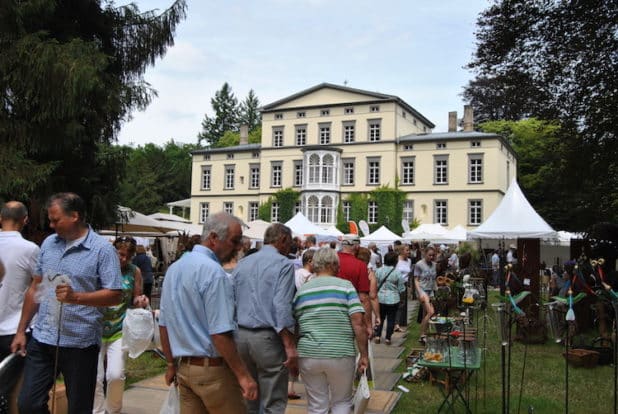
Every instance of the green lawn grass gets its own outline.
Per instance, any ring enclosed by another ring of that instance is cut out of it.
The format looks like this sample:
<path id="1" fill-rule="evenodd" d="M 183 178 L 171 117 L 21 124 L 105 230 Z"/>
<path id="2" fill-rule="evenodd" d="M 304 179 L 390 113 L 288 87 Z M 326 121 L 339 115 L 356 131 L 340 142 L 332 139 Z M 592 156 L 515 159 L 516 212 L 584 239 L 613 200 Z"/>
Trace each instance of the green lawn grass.
<path id="1" fill-rule="evenodd" d="M 144 379 L 150 378 L 164 373 L 166 369 L 166 362 L 151 352 L 145 352 L 135 359 L 127 358 L 126 369 L 126 378 L 125 388 Z"/>
<path id="2" fill-rule="evenodd" d="M 534 408 L 534 414 L 552 414 L 565 412 L 565 365 L 563 356 L 564 346 L 549 340 L 544 344 L 528 345 L 520 413 L 527 413 L 530 406 Z M 613 366 L 607 365 L 590 369 L 569 367 L 569 413 L 596 413 L 613 413 Z M 489 306 L 487 337 L 486 369 L 478 371 L 469 382 L 470 404 L 474 413 L 500 413 L 502 409 L 501 348 L 494 320 L 493 310 Z M 438 385 L 431 385 L 428 380 L 420 383 L 410 383 L 402 380 L 398 383 L 410 389 L 410 393 L 403 393 L 393 413 L 399 414 L 426 413 L 436 412 L 443 399 Z M 517 413 L 518 409 L 525 344 L 514 342 L 511 351 L 511 374 L 510 413 Z M 409 326 L 404 356 L 408 355 L 411 348 L 421 347 L 417 341 L 419 336 L 419 326 L 414 315 L 413 320 Z M 398 369 L 403 372 L 406 368 L 404 361 Z M 463 406 L 459 405 L 455 412 L 464 412 Z M 481 341 L 481 328 L 478 335 L 480 347 Z M 490 301 L 495 301 L 495 294 L 490 296 Z"/>

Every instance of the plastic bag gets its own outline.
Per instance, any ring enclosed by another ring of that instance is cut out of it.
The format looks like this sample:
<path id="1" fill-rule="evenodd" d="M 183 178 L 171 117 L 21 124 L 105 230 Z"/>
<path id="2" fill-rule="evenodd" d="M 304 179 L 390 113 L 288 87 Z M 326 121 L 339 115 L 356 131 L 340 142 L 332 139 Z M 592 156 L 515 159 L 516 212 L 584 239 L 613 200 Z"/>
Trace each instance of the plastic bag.
<path id="1" fill-rule="evenodd" d="M 354 397 L 353 402 L 354 410 L 354 414 L 360 414 L 365 413 L 367 408 L 370 397 L 370 391 L 367 376 L 365 371 L 359 381 Z"/>
<path id="2" fill-rule="evenodd" d="M 149 348 L 154 335 L 154 321 L 151 311 L 144 309 L 128 309 L 123 323 L 122 334 L 122 347 L 123 351 L 128 351 L 129 357 L 136 358 Z"/>
<path id="3" fill-rule="evenodd" d="M 174 383 L 169 387 L 169 391 L 166 397 L 160 410 L 160 414 L 180 414 L 180 404 L 178 387 Z"/>

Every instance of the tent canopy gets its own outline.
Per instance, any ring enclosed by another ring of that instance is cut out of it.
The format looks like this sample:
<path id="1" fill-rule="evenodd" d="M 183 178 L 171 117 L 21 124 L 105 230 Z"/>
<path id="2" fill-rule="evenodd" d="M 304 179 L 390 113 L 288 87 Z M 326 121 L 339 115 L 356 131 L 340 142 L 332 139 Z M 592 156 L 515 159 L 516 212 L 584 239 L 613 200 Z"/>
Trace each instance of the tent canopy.
<path id="1" fill-rule="evenodd" d="M 367 236 L 361 238 L 361 244 L 364 246 L 368 245 L 371 241 L 377 244 L 389 244 L 397 240 L 402 240 L 402 238 L 388 229 L 386 226 L 381 226 L 381 227 Z"/>
<path id="2" fill-rule="evenodd" d="M 135 232 L 160 233 L 175 229 L 170 226 L 171 222 L 165 223 L 151 218 L 143 214 L 126 207 L 118 206 L 118 217 L 113 229 L 109 228 L 106 230 L 113 230 L 119 233 L 131 233 Z"/>
<path id="3" fill-rule="evenodd" d="M 327 232 L 310 221 L 299 211 L 294 217 L 285 223 L 294 233 L 301 235 L 327 235 Z"/>
<path id="4" fill-rule="evenodd" d="M 259 219 L 246 223 L 247 227 L 243 231 L 243 235 L 253 240 L 263 240 L 265 231 L 271 223 Z"/>
<path id="5" fill-rule="evenodd" d="M 166 222 L 170 221 L 175 222 L 187 223 L 191 223 L 191 221 L 189 220 L 174 214 L 158 213 L 154 213 L 147 216 L 153 219 Z"/>
<path id="6" fill-rule="evenodd" d="M 476 230 L 471 232 L 469 236 L 475 238 L 552 238 L 556 237 L 556 233 L 534 209 L 530 204 L 522 192 L 516 180 L 514 179 L 504 197 L 498 206 L 486 221 L 481 224 Z"/>
<path id="7" fill-rule="evenodd" d="M 442 238 L 447 234 L 448 230 L 443 226 L 439 224 L 436 223 L 432 224 L 422 224 L 410 232 L 403 235 L 405 239 L 416 240 L 436 240 Z"/>

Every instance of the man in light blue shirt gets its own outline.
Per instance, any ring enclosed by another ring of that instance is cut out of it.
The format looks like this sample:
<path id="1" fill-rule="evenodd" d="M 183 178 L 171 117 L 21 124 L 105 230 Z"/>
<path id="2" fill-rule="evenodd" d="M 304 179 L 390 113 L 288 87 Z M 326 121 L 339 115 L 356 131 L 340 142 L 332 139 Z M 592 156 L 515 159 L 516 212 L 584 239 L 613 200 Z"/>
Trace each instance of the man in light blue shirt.
<path id="1" fill-rule="evenodd" d="M 162 290 L 159 321 L 162 347 L 168 363 L 165 377 L 168 385 L 176 378 L 179 384 L 181 412 L 200 413 L 238 413 L 247 411 L 243 398 L 250 400 L 257 398 L 257 386 L 237 352 L 233 334 L 237 327 L 234 317 L 234 294 L 232 285 L 220 263 L 229 261 L 241 247 L 242 232 L 239 219 L 227 213 L 219 213 L 208 217 L 204 224 L 201 245 L 195 245 L 192 250 L 171 265 L 166 274 Z"/>
<path id="2" fill-rule="evenodd" d="M 239 328 L 237 338 L 239 352 L 252 375 L 259 384 L 259 401 L 248 401 L 249 413 L 259 413 L 261 405 L 265 414 L 285 412 L 287 404 L 287 390 L 289 374 L 298 375 L 296 346 L 293 334 L 295 325 L 292 308 L 292 301 L 295 293 L 294 266 L 292 261 L 287 258 L 292 242 L 291 230 L 283 224 L 275 223 L 268 227 L 264 236 L 264 245 L 258 252 L 244 258 L 240 261 L 234 270 L 233 277 L 235 285 L 236 307 Z"/>
<path id="3" fill-rule="evenodd" d="M 99 307 L 117 305 L 121 300 L 121 276 L 119 259 L 113 246 L 105 239 L 95 233 L 85 221 L 86 206 L 82 198 L 73 193 L 58 193 L 49 198 L 47 209 L 50 226 L 57 233 L 46 238 L 41 247 L 33 281 L 25 296 L 21 318 L 10 350 L 26 354 L 24 380 L 18 400 L 19 411 L 23 413 L 48 413 L 48 393 L 59 372 L 63 374 L 67 395 L 69 412 L 74 413 L 92 412 L 99 350 L 102 331 L 102 314 Z M 38 309 L 38 313 L 31 340 L 26 347 L 26 330 Z M 57 373 L 54 364 L 57 359 Z"/>

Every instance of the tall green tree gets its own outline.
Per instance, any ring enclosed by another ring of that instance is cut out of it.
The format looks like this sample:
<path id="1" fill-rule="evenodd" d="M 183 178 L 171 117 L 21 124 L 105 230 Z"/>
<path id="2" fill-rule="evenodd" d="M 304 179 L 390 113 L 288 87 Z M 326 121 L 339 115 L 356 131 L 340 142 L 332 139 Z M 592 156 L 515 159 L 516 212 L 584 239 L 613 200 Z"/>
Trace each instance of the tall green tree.
<path id="1" fill-rule="evenodd" d="M 261 116 L 259 110 L 260 103 L 258 98 L 252 88 L 248 94 L 246 98 L 240 103 L 239 110 L 239 124 L 242 125 L 243 124 L 248 125 L 249 131 L 252 131 L 259 127 L 261 123 Z"/>
<path id="2" fill-rule="evenodd" d="M 572 212 L 565 219 L 565 228 L 580 230 L 599 220 L 618 221 L 618 179 L 616 159 L 618 140 L 616 135 L 618 95 L 618 0 L 593 0 L 588 2 L 559 0 L 497 0 L 477 19 L 477 48 L 469 67 L 477 75 L 464 90 L 464 97 L 474 105 L 476 120 L 517 120 L 532 117 L 559 122 L 561 146 L 547 151 L 561 151 L 562 169 L 548 175 L 555 187 L 568 191 L 569 199 L 557 199 L 560 194 L 554 192 L 546 195 L 559 203 L 568 204 Z"/>
<path id="3" fill-rule="evenodd" d="M 172 45 L 175 29 L 186 14 L 186 0 L 177 0 L 160 15 L 153 11 L 141 12 L 135 4 L 118 7 L 110 0 L 49 0 L 27 1 L 8 0 L 0 2 L 0 140 L 5 158 L 19 161 L 29 169 L 22 175 L 23 169 L 12 169 L 9 163 L 0 163 L 0 198 L 18 197 L 37 207 L 51 193 L 59 191 L 75 191 L 85 198 L 89 206 L 90 220 L 96 227 L 115 221 L 115 206 L 118 200 L 117 190 L 121 169 L 123 152 L 109 147 L 115 140 L 123 122 L 130 118 L 132 111 L 145 108 L 156 93 L 143 78 L 144 71 Z"/>
<path id="4" fill-rule="evenodd" d="M 223 136 L 225 132 L 230 131 L 237 132 L 239 127 L 239 114 L 238 101 L 234 94 L 230 85 L 226 81 L 218 92 L 217 91 L 211 101 L 212 108 L 214 112 L 214 116 L 212 117 L 205 115 L 202 125 L 202 131 L 198 136 L 198 145 L 203 142 L 207 145 L 216 146 L 218 142 Z"/>

